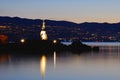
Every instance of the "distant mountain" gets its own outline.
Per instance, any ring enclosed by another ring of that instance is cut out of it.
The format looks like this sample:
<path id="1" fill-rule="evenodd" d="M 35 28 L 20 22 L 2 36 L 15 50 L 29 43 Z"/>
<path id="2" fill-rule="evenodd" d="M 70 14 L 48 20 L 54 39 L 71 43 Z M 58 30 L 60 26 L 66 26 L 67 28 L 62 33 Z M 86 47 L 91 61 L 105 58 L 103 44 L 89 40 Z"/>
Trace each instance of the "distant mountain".
<path id="1" fill-rule="evenodd" d="M 4 23 L 11 23 L 17 25 L 29 26 L 34 25 L 41 25 L 42 20 L 40 19 L 29 19 L 25 18 L 13 17 L 4 17 L 0 16 L 0 25 L 4 25 Z M 47 25 L 52 26 L 76 26 L 77 24 L 72 22 L 64 21 L 60 21 L 50 20 L 46 20 Z"/>
<path id="2" fill-rule="evenodd" d="M 46 20 L 45 19 L 46 25 L 46 30 L 48 34 L 50 40 L 51 39 L 63 39 L 61 40 L 70 39 L 74 40 L 91 41 L 120 41 L 120 23 L 113 23 L 115 24 L 107 23 L 89 23 L 87 22 L 78 24 L 73 22 L 65 21 Z M 6 17 L 0 16 L 0 34 L 4 34 L 9 36 L 9 37 L 11 40 L 14 36 L 17 39 L 21 39 L 19 38 L 23 37 L 31 39 L 39 39 L 39 33 L 41 29 L 42 20 L 40 19 L 31 19 L 15 17 Z"/>

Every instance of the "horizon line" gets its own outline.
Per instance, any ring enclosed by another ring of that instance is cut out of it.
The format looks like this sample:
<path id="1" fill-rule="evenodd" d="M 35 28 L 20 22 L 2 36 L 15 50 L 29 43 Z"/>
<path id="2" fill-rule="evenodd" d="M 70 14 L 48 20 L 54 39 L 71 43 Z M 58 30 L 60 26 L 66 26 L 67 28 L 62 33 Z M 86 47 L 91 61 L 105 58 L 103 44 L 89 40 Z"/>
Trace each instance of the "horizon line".
<path id="1" fill-rule="evenodd" d="M 107 22 L 109 21 L 103 22 L 99 22 L 95 21 L 97 22 L 93 21 L 88 21 L 80 22 L 76 22 L 71 20 L 67 20 L 57 19 L 53 19 L 45 18 L 47 19 L 43 18 L 31 18 L 25 17 L 13 16 L 0 16 L 0 17 L 4 17 L 17 18 L 25 19 L 38 20 L 44 20 L 42 19 L 47 20 L 60 21 L 64 21 L 73 23 L 77 24 L 88 23 L 98 23 L 105 24 L 103 23 L 110 24 L 115 24 L 120 23 L 120 21 L 118 22 Z"/>

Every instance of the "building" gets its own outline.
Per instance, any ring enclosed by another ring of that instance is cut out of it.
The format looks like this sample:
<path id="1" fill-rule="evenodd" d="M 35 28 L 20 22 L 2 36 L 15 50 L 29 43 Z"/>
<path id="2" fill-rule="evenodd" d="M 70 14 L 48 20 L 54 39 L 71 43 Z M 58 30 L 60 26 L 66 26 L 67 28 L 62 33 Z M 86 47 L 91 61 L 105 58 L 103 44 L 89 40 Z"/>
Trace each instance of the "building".
<path id="1" fill-rule="evenodd" d="M 41 30 L 40 35 L 41 40 L 48 40 L 48 38 L 47 34 L 45 30 L 45 21 L 43 20 L 42 26 Z"/>

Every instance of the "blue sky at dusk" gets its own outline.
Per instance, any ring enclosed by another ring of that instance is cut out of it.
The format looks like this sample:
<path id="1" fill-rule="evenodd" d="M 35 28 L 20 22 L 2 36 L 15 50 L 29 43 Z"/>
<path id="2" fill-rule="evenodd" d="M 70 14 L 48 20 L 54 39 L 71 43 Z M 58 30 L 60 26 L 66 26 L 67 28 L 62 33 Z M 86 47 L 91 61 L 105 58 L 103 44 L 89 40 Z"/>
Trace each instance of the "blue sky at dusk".
<path id="1" fill-rule="evenodd" d="M 16 16 L 25 18 L 38 19 L 47 19 L 62 20 L 66 20 L 75 22 L 79 23 L 84 22 L 108 22 L 113 23 L 120 22 L 120 0 L 0 0 L 0 16 L 10 16 L 14 17 Z"/>

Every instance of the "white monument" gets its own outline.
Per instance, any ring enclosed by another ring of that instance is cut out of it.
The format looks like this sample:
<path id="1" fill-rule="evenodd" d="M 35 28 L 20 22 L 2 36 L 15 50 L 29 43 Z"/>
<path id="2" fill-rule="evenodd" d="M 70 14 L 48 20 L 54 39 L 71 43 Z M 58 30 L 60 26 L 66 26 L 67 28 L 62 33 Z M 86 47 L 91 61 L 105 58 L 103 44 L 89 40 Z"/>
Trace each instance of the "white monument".
<path id="1" fill-rule="evenodd" d="M 42 29 L 40 33 L 41 40 L 48 40 L 48 38 L 47 34 L 45 30 L 45 21 L 43 19 L 42 28 Z"/>

